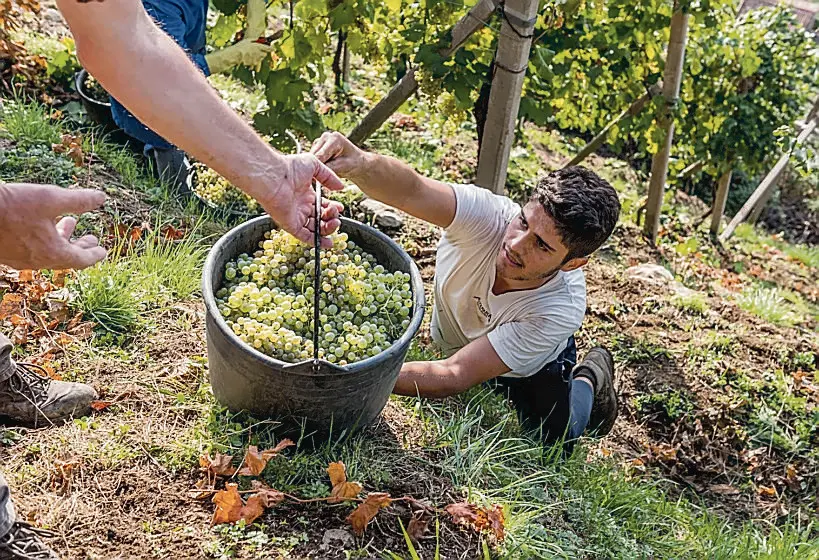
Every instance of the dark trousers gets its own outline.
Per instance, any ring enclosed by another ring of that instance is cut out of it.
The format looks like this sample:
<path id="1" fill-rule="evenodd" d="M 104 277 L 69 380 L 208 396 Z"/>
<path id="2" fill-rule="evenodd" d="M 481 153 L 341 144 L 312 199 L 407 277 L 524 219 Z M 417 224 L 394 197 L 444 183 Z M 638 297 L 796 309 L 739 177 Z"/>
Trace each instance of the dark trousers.
<path id="1" fill-rule="evenodd" d="M 573 381 L 572 371 L 577 361 L 577 350 L 573 335 L 568 341 L 567 347 L 554 361 L 550 362 L 534 375 L 523 378 L 514 378 L 500 377 L 490 382 L 490 387 L 510 400 L 516 409 L 522 426 L 527 430 L 537 432 L 546 443 L 553 443 L 565 437 L 569 451 L 573 446 L 573 442 L 582 435 L 588 423 L 591 406 L 587 388 L 580 388 L 577 396 L 582 398 L 573 398 L 572 386 L 583 381 Z"/>

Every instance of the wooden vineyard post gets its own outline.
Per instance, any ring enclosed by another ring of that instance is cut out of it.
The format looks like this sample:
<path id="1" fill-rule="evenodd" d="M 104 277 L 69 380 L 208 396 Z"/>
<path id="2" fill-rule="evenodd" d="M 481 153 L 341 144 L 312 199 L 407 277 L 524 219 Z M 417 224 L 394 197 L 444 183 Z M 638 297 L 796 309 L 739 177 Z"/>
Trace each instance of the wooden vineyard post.
<path id="1" fill-rule="evenodd" d="M 538 0 L 507 0 L 504 4 L 504 14 L 496 56 L 487 116 L 479 157 L 476 184 L 498 193 L 504 193 L 509 156 L 514 140 L 514 130 L 517 120 L 521 94 L 529 57 L 538 7 Z"/>
<path id="2" fill-rule="evenodd" d="M 816 118 L 819 118 L 819 98 L 818 96 L 808 115 L 805 122 L 809 123 Z"/>
<path id="3" fill-rule="evenodd" d="M 674 133 L 674 108 L 678 101 L 684 65 L 684 57 L 687 40 L 689 15 L 680 8 L 679 0 L 676 0 L 672 17 L 670 37 L 667 53 L 663 85 L 664 105 L 661 109 L 657 119 L 657 126 L 664 131 L 664 138 L 653 158 L 649 187 L 644 233 L 652 244 L 656 243 L 670 155 Z"/>
<path id="4" fill-rule="evenodd" d="M 377 105 L 365 115 L 361 121 L 347 137 L 358 146 L 375 132 L 418 88 L 418 84 L 414 69 L 409 69 L 405 75 Z M 472 9 L 454 25 L 451 32 L 452 40 L 449 47 L 440 52 L 442 57 L 447 58 L 454 54 L 474 32 L 483 27 L 494 12 L 500 0 L 480 0 Z"/>
<path id="5" fill-rule="evenodd" d="M 774 189 L 779 178 L 787 166 L 791 155 L 789 152 L 782 155 L 774 167 L 768 174 L 733 218 L 719 238 L 723 242 L 729 238 L 734 232 L 738 225 L 744 221 L 755 207 Z M 797 144 L 805 141 L 816 129 L 819 124 L 819 116 L 810 121 L 800 134 L 796 140 Z"/>
<path id="6" fill-rule="evenodd" d="M 712 236 L 718 235 L 729 192 L 732 175 L 732 169 L 729 169 L 720 177 L 712 208 L 710 231 Z"/>
<path id="7" fill-rule="evenodd" d="M 774 180 L 774 184 L 772 188 L 769 188 L 753 209 L 746 220 L 752 224 L 756 223 L 775 192 L 776 183 L 784 170 L 784 167 Z M 817 98 L 808 114 L 808 115 L 805 121 L 807 127 L 815 118 L 819 117 L 819 98 Z M 797 144 L 801 141 L 797 140 Z"/>
<path id="8" fill-rule="evenodd" d="M 662 88 L 662 83 L 657 83 L 652 86 L 626 109 L 610 122 L 585 146 L 579 151 L 565 167 L 571 167 L 579 164 L 598 149 L 605 141 L 612 128 L 628 117 L 637 115 L 644 109 L 646 105 L 653 97 L 661 92 Z"/>

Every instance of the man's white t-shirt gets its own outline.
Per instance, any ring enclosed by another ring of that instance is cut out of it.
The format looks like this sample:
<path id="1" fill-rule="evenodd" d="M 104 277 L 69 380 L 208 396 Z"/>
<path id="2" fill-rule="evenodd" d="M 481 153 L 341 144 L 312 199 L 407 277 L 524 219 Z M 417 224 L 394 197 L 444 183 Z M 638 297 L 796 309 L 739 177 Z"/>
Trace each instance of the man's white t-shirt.
<path id="1" fill-rule="evenodd" d="M 584 273 L 579 269 L 569 272 L 560 271 L 544 285 L 536 289 L 515 291 L 495 296 L 492 292 L 496 272 L 495 263 L 508 224 L 520 214 L 521 207 L 509 199 L 473 185 L 452 185 L 457 201 L 456 215 L 451 225 L 445 231 L 437 247 L 434 302 L 431 326 L 432 337 L 446 355 L 452 354 L 472 341 L 485 335 L 501 359 L 510 369 L 506 377 L 526 377 L 536 373 L 565 349 L 568 339 L 581 325 L 586 310 L 586 290 Z"/>

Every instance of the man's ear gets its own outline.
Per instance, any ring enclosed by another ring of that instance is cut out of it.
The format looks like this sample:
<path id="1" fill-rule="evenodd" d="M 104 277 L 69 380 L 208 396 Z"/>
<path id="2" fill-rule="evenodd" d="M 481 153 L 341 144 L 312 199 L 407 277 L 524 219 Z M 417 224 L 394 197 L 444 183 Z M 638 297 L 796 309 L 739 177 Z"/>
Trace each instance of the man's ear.
<path id="1" fill-rule="evenodd" d="M 567 272 L 577 269 L 585 265 L 589 261 L 589 257 L 572 258 L 566 262 L 561 266 L 560 270 Z"/>

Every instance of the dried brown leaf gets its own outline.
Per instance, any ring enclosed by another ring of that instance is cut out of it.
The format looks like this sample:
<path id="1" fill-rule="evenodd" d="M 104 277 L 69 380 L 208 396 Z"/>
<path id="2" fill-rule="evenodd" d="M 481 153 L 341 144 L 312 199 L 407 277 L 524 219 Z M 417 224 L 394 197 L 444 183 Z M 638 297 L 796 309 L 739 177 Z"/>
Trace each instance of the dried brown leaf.
<path id="1" fill-rule="evenodd" d="M 340 461 L 329 464 L 327 471 L 330 477 L 332 487 L 331 496 L 327 503 L 336 503 L 357 497 L 363 489 L 362 485 L 356 482 L 347 482 L 346 468 L 343 462 Z"/>
<path id="2" fill-rule="evenodd" d="M 738 489 L 730 485 L 726 484 L 714 484 L 716 485 L 711 485 L 707 488 L 713 493 L 723 495 L 736 495 L 740 493 Z"/>
<path id="3" fill-rule="evenodd" d="M 217 505 L 212 518 L 211 526 L 224 523 L 236 523 L 241 517 L 242 509 L 244 505 L 237 488 L 237 484 L 231 483 L 227 483 L 225 489 L 216 493 L 212 499 L 213 503 Z"/>
<path id="4" fill-rule="evenodd" d="M 240 509 L 239 518 L 245 520 L 246 524 L 250 524 L 263 514 L 265 510 L 265 508 L 262 497 L 258 495 L 253 495 L 248 498 L 246 504 Z"/>
<path id="5" fill-rule="evenodd" d="M 777 497 L 777 492 L 775 487 L 759 486 L 757 490 L 760 496 L 765 497 Z"/>
<path id="6" fill-rule="evenodd" d="M 259 476 L 266 466 L 267 462 L 262 456 L 256 445 L 250 445 L 247 450 L 243 461 L 244 465 L 238 472 L 239 475 L 248 476 Z"/>
<path id="7" fill-rule="evenodd" d="M 66 330 L 70 332 L 71 331 L 79 326 L 82 320 L 83 316 L 82 312 L 78 312 L 74 317 L 72 317 L 66 326 Z"/>
<path id="8" fill-rule="evenodd" d="M 346 467 L 344 463 L 340 461 L 336 462 L 330 463 L 327 469 L 328 474 L 330 478 L 331 484 L 334 487 L 342 483 L 346 482 L 347 478 L 346 473 Z"/>
<path id="9" fill-rule="evenodd" d="M 786 467 L 786 480 L 791 483 L 797 480 L 798 476 L 796 468 L 793 465 L 789 464 Z"/>
<path id="10" fill-rule="evenodd" d="M 0 302 L 0 321 L 9 320 L 13 315 L 24 316 L 24 298 L 21 294 L 13 293 L 6 293 Z"/>
<path id="11" fill-rule="evenodd" d="M 453 523 L 463 525 L 470 525 L 474 527 L 478 530 L 482 530 L 486 523 L 485 519 L 481 520 L 479 515 L 480 509 L 475 505 L 463 502 L 448 505 L 445 509 L 452 517 Z"/>
<path id="12" fill-rule="evenodd" d="M 449 505 L 445 509 L 452 517 L 454 523 L 469 526 L 478 532 L 490 532 L 497 541 L 502 541 L 504 537 L 505 520 L 502 507 L 498 505 L 494 505 L 488 509 L 482 508 L 472 504 L 463 502 Z"/>
<path id="13" fill-rule="evenodd" d="M 14 314 L 9 318 L 9 322 L 14 326 L 27 325 L 30 323 L 29 319 L 21 315 Z"/>
<path id="14" fill-rule="evenodd" d="M 62 495 L 68 494 L 70 492 L 74 471 L 82 466 L 77 458 L 67 460 L 54 460 L 53 469 L 51 475 L 50 485 L 53 492 Z"/>
<path id="15" fill-rule="evenodd" d="M 279 454 L 279 452 L 288 447 L 295 444 L 289 439 L 284 439 L 277 444 L 274 448 L 259 451 L 257 446 L 249 446 L 244 459 L 244 467 L 238 471 L 238 475 L 249 476 L 257 476 L 261 474 L 266 466 L 268 461 Z"/>
<path id="16" fill-rule="evenodd" d="M 48 313 L 52 321 L 49 325 L 51 329 L 55 327 L 60 323 L 63 323 L 68 321 L 70 317 L 70 310 L 67 302 L 57 299 L 48 299 L 46 303 L 48 309 Z M 54 327 L 50 326 L 53 323 Z"/>
<path id="17" fill-rule="evenodd" d="M 64 287 L 66 279 L 71 272 L 71 270 L 54 270 L 52 274 L 52 282 L 55 286 L 60 287 Z"/>
<path id="18" fill-rule="evenodd" d="M 74 337 L 79 340 L 85 340 L 91 338 L 93 335 L 94 323 L 89 321 L 78 324 L 67 331 Z"/>
<path id="19" fill-rule="evenodd" d="M 257 480 L 251 482 L 251 488 L 257 492 L 254 496 L 258 496 L 260 497 L 265 508 L 270 508 L 274 507 L 280 503 L 285 499 L 285 494 L 272 488 Z"/>
<path id="20" fill-rule="evenodd" d="M 364 502 L 359 505 L 347 518 L 357 536 L 362 536 L 368 524 L 377 514 L 383 508 L 389 506 L 392 501 L 388 493 L 377 492 L 368 494 Z"/>
<path id="21" fill-rule="evenodd" d="M 58 144 L 52 144 L 52 150 L 56 153 L 64 153 L 70 158 L 77 167 L 81 167 L 85 158 L 82 148 L 82 139 L 80 135 L 64 134 L 61 137 L 61 142 Z"/>
<path id="22" fill-rule="evenodd" d="M 185 231 L 178 229 L 173 226 L 169 224 L 162 228 L 161 232 L 165 239 L 170 240 L 177 240 L 182 239 L 185 235 Z"/>
<path id="23" fill-rule="evenodd" d="M 213 476 L 222 476 L 229 477 L 234 475 L 237 469 L 231 465 L 233 456 L 224 454 L 217 452 L 212 459 L 209 455 L 204 455 L 200 456 L 200 466 Z"/>
<path id="24" fill-rule="evenodd" d="M 498 505 L 493 505 L 487 512 L 489 527 L 496 541 L 499 542 L 503 541 L 505 534 L 505 518 L 503 508 Z"/>
<path id="25" fill-rule="evenodd" d="M 12 343 L 19 346 L 24 344 L 28 341 L 29 335 L 29 325 L 19 325 L 14 328 L 11 334 L 10 339 Z"/>
<path id="26" fill-rule="evenodd" d="M 347 500 L 356 498 L 360 494 L 363 489 L 362 485 L 356 482 L 345 482 L 334 487 L 331 491 L 331 497 L 328 501 L 328 503 L 338 503 Z"/>
<path id="27" fill-rule="evenodd" d="M 424 537 L 428 530 L 429 524 L 433 517 L 429 511 L 425 509 L 420 509 L 414 513 L 407 527 L 407 532 L 411 539 L 416 542 L 420 541 Z"/>
<path id="28" fill-rule="evenodd" d="M 213 495 L 212 489 L 210 482 L 207 478 L 203 478 L 196 483 L 195 488 L 202 491 L 193 496 L 195 500 L 201 500 L 209 498 Z"/>

